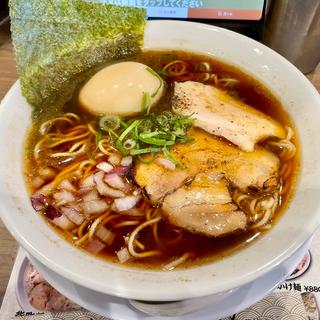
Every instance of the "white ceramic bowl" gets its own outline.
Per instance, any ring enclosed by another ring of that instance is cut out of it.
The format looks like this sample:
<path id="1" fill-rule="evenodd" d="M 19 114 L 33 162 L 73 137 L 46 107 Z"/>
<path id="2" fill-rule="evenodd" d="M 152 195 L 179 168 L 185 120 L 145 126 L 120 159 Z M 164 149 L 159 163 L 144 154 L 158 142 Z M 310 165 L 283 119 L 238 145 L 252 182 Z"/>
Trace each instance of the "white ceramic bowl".
<path id="1" fill-rule="evenodd" d="M 197 52 L 213 56 L 237 66 L 261 81 L 269 87 L 281 101 L 295 122 L 302 145 L 302 166 L 295 196 L 287 210 L 275 227 L 252 245 L 227 258 L 214 263 L 186 270 L 168 272 L 131 269 L 97 259 L 75 248 L 56 234 L 32 208 L 24 183 L 23 172 L 23 145 L 27 130 L 30 126 L 31 110 L 21 95 L 18 83 L 14 85 L 2 102 L 0 110 L 0 203 L 1 216 L 6 226 L 22 246 L 33 256 L 48 268 L 76 283 L 94 290 L 121 297 L 145 300 L 176 300 L 196 297 L 224 292 L 255 280 L 274 268 L 290 256 L 313 234 L 320 222 L 320 167 L 318 163 L 320 156 L 320 147 L 318 141 L 320 134 L 320 97 L 308 80 L 293 66 L 279 55 L 257 42 L 233 32 L 207 25 L 173 21 L 149 21 L 145 33 L 145 49 L 179 49 Z"/>
<path id="2" fill-rule="evenodd" d="M 61 293 L 66 296 L 72 301 L 80 305 L 86 309 L 111 319 L 140 320 L 208 320 L 223 319 L 243 310 L 259 301 L 290 275 L 304 256 L 310 245 L 312 239 L 309 239 L 292 255 L 282 263 L 254 281 L 239 287 L 226 293 L 222 293 L 179 301 L 163 302 L 156 302 L 131 300 L 115 297 L 88 289 L 78 285 L 60 276 L 53 271 L 37 261 L 34 257 L 29 256 L 31 262 L 42 274 L 49 283 Z"/>

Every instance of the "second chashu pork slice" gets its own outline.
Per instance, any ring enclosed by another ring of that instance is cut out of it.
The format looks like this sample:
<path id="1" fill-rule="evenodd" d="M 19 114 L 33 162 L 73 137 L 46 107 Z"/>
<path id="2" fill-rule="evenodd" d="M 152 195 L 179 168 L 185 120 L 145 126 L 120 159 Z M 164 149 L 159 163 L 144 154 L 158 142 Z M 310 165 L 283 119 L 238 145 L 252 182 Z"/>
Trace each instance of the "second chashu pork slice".
<path id="1" fill-rule="evenodd" d="M 174 92 L 172 100 L 172 107 L 175 113 L 182 115 L 192 115 L 196 119 L 194 124 L 212 134 L 223 137 L 238 146 L 245 151 L 253 151 L 256 143 L 269 137 L 285 138 L 285 130 L 279 123 L 270 117 L 248 105 L 242 101 L 232 97 L 225 92 L 214 87 L 193 81 L 187 81 L 185 82 L 176 82 L 174 85 Z"/>
<path id="2" fill-rule="evenodd" d="M 205 173 L 200 173 L 194 177 L 193 181 L 189 185 L 184 185 L 172 193 L 166 196 L 163 202 L 163 214 L 172 224 L 185 229 L 191 232 L 203 234 L 212 237 L 217 237 L 223 235 L 229 234 L 236 231 L 245 229 L 247 225 L 247 218 L 244 212 L 238 209 L 232 201 L 227 185 L 227 181 L 219 175 L 213 175 Z"/>

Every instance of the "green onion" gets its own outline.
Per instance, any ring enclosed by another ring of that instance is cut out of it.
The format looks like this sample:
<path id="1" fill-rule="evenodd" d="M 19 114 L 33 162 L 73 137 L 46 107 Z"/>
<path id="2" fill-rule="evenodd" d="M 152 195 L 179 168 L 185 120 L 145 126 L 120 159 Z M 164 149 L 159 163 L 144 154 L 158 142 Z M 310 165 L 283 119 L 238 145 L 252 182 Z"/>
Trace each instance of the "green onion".
<path id="1" fill-rule="evenodd" d="M 148 144 L 162 146 L 168 145 L 172 145 L 176 142 L 172 141 L 169 141 L 164 139 L 150 138 L 144 138 L 139 135 L 139 140 L 143 142 Z"/>
<path id="2" fill-rule="evenodd" d="M 148 67 L 145 69 L 149 72 L 159 80 L 159 85 L 155 92 L 154 91 L 151 95 L 152 98 L 156 96 L 160 89 L 162 87 L 163 81 L 159 74 L 149 67 Z"/>
<path id="3" fill-rule="evenodd" d="M 121 134 L 119 137 L 119 140 L 121 141 L 137 126 L 138 126 L 141 121 L 142 120 L 134 120 Z"/>
<path id="4" fill-rule="evenodd" d="M 188 117 L 184 117 L 186 118 L 177 119 L 175 124 L 177 123 L 178 126 L 189 124 L 194 122 L 194 119 Z"/>
<path id="5" fill-rule="evenodd" d="M 104 131 L 109 132 L 109 130 L 116 130 L 120 127 L 120 123 L 121 121 L 119 117 L 111 115 L 105 115 L 100 119 L 99 124 L 100 129 Z"/>
<path id="6" fill-rule="evenodd" d="M 128 126 L 128 124 L 122 120 L 120 120 L 120 125 L 125 128 L 129 127 Z"/>
<path id="7" fill-rule="evenodd" d="M 140 154 L 137 155 L 140 161 L 145 164 L 149 164 L 153 162 L 155 158 L 155 153 L 150 153 L 150 158 L 149 156 L 146 160 L 146 157 L 144 157 Z"/>
<path id="8" fill-rule="evenodd" d="M 190 136 L 184 136 L 180 138 L 180 137 L 177 138 L 177 142 L 182 143 L 184 143 L 189 142 L 194 140 L 194 138 Z"/>
<path id="9" fill-rule="evenodd" d="M 161 114 L 164 116 L 170 121 L 172 121 L 179 118 L 180 117 L 176 115 L 170 111 L 165 111 Z"/>
<path id="10" fill-rule="evenodd" d="M 115 137 L 110 143 L 114 143 L 114 147 L 124 156 L 128 155 L 137 156 L 142 162 L 147 163 L 152 162 L 155 156 L 155 153 L 161 152 L 178 167 L 184 168 L 183 164 L 172 156 L 168 150 L 172 146 L 177 143 L 185 143 L 193 140 L 193 138 L 187 135 L 187 132 L 194 120 L 189 116 L 179 116 L 170 111 L 165 111 L 158 115 L 153 113 L 149 113 L 151 105 L 151 97 L 149 93 L 144 93 L 142 106 L 145 112 L 143 115 L 126 121 L 119 118 L 119 127 L 114 130 L 110 126 L 106 128 L 111 138 Z M 148 155 L 152 156 L 147 159 L 140 155 Z M 102 137 L 96 137 L 97 142 Z M 106 119 L 109 120 L 110 116 Z"/>
<path id="11" fill-rule="evenodd" d="M 168 118 L 164 115 L 160 115 L 157 119 L 157 121 L 164 131 L 165 130 L 169 130 L 170 128 L 170 122 Z"/>
<path id="12" fill-rule="evenodd" d="M 126 139 L 128 140 L 124 141 L 123 145 L 126 150 L 130 150 L 134 148 L 136 145 L 136 141 L 131 139 Z"/>
<path id="13" fill-rule="evenodd" d="M 141 109 L 142 113 L 144 113 L 149 114 L 152 102 L 152 100 L 150 94 L 147 92 L 143 92 L 143 95 L 141 105 Z"/>
<path id="14" fill-rule="evenodd" d="M 127 152 L 122 143 L 119 139 L 118 139 L 115 144 L 116 147 L 120 152 L 122 156 L 126 156 L 127 154 Z"/>
<path id="15" fill-rule="evenodd" d="M 162 150 L 161 148 L 153 147 L 148 147 L 150 148 L 134 149 L 130 150 L 130 155 L 136 155 L 150 153 L 160 152 Z"/>
<path id="16" fill-rule="evenodd" d="M 139 127 L 140 130 L 145 133 L 150 133 L 152 129 L 153 124 L 151 119 L 143 119 Z"/>
<path id="17" fill-rule="evenodd" d="M 162 70 L 157 70 L 159 71 L 156 71 L 159 76 L 165 77 L 169 77 L 171 75 L 167 72 Z"/>
<path id="18" fill-rule="evenodd" d="M 97 132 L 96 136 L 95 134 L 96 144 L 97 144 L 103 139 L 103 135 L 99 132 Z"/>
<path id="19" fill-rule="evenodd" d="M 110 129 L 108 131 L 110 137 L 113 138 L 110 136 L 114 135 L 117 139 L 119 136 L 118 135 L 114 130 Z"/>
<path id="20" fill-rule="evenodd" d="M 173 134 L 177 136 L 181 136 L 185 135 L 185 130 L 181 128 L 177 128 L 173 133 L 175 133 Z"/>
<path id="21" fill-rule="evenodd" d="M 159 135 L 163 134 L 163 132 L 155 131 L 154 132 L 150 132 L 144 133 L 139 134 L 140 137 L 145 138 L 150 138 L 155 136 L 159 136 Z"/>
<path id="22" fill-rule="evenodd" d="M 187 168 L 178 160 L 172 156 L 166 147 L 165 145 L 162 149 L 163 154 L 167 157 L 166 158 L 176 165 L 178 167 L 182 169 L 183 169 Z"/>

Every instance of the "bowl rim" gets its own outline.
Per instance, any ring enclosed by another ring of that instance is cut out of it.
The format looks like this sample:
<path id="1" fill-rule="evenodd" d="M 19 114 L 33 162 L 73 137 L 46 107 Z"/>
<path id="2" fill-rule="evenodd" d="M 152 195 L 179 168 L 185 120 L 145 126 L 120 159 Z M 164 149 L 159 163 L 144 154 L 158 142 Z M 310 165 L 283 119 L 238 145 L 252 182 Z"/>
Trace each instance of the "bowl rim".
<path id="1" fill-rule="evenodd" d="M 30 243 L 25 235 L 20 233 L 16 228 L 14 220 L 8 215 L 2 214 L 7 210 L 0 201 L 0 214 L 5 225 L 22 246 L 32 255 L 43 264 L 49 267 L 62 276 L 90 289 L 106 293 L 125 298 L 129 298 L 145 300 L 171 300 L 192 298 L 227 291 L 248 283 L 267 273 L 280 264 L 300 248 L 304 241 L 314 233 L 320 222 L 306 224 L 306 234 L 301 234 L 285 250 L 271 261 L 257 270 L 246 271 L 235 279 L 231 277 L 218 285 L 214 286 L 210 283 L 199 287 L 193 288 L 189 292 L 184 285 L 171 292 L 167 289 L 158 291 L 151 294 L 149 290 L 143 291 L 140 287 L 121 289 L 120 291 L 108 286 L 105 284 L 91 279 L 70 269 L 54 260 L 49 253 L 45 254 L 37 249 L 34 245 Z M 216 30 L 232 37 L 242 38 L 275 57 L 284 65 L 298 76 L 313 98 L 318 101 L 320 107 L 320 96 L 316 90 L 298 69 L 281 56 L 262 44 L 232 31 L 221 28 L 200 23 L 181 21 L 163 20 L 147 21 L 147 27 L 159 28 L 163 25 L 182 28 L 185 26 L 190 26 L 202 29 Z M 19 82 L 17 81 L 9 91 L 1 103 L 0 114 L 0 120 L 6 111 L 5 107 L 16 94 L 19 89 Z M 175 271 L 178 277 L 186 273 L 183 271 Z M 133 272 L 138 269 L 130 269 Z M 159 271 L 153 272 L 159 275 Z M 141 269 L 140 273 L 146 272 Z"/>

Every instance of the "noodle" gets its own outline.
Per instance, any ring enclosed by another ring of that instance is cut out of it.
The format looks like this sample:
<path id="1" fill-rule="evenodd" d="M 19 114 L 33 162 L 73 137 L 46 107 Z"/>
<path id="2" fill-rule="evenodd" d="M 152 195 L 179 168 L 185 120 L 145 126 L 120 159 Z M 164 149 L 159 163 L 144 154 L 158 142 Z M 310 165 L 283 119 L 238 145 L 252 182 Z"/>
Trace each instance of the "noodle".
<path id="1" fill-rule="evenodd" d="M 89 237 L 89 232 L 88 232 L 78 240 L 73 243 L 77 246 L 78 246 L 82 245 Z"/>
<path id="2" fill-rule="evenodd" d="M 77 234 L 78 234 L 78 238 L 81 238 L 83 235 L 83 231 L 87 226 L 89 223 L 88 219 L 87 221 L 86 219 L 80 226 L 78 229 Z"/>
<path id="3" fill-rule="evenodd" d="M 50 156 L 54 158 L 61 157 L 71 157 L 78 156 L 84 154 L 87 148 L 87 143 L 85 142 L 79 142 L 75 144 L 66 152 L 60 152 L 51 154 Z"/>
<path id="4" fill-rule="evenodd" d="M 87 132 L 76 136 L 74 136 L 67 138 L 55 138 L 55 140 L 60 140 L 50 145 L 49 144 L 49 148 L 54 148 L 58 146 L 67 142 L 68 142 L 85 138 L 89 136 L 90 134 L 90 132 Z"/>
<path id="5" fill-rule="evenodd" d="M 239 80 L 232 78 L 222 78 L 218 80 L 217 83 L 218 84 L 226 87 L 230 87 L 235 85 L 239 83 Z"/>
<path id="6" fill-rule="evenodd" d="M 91 226 L 89 230 L 89 239 L 92 239 L 97 228 L 98 228 L 99 224 L 101 224 L 105 217 L 106 217 L 110 214 L 110 210 L 108 210 L 108 211 L 100 216 L 95 220 L 94 221 Z"/>
<path id="7" fill-rule="evenodd" d="M 74 120 L 68 118 L 70 118 L 70 117 L 75 119 L 77 123 L 78 122 L 80 121 L 79 115 L 78 117 L 76 114 L 71 113 L 67 113 L 60 117 L 58 117 L 52 120 L 49 120 L 43 123 L 40 127 L 39 132 L 43 135 L 49 132 L 54 126 L 56 122 L 66 122 L 71 125 L 75 123 Z"/>
<path id="8" fill-rule="evenodd" d="M 74 136 L 78 134 L 84 133 L 84 131 L 87 131 L 87 126 L 82 124 L 71 128 L 65 132 L 64 136 Z"/>
<path id="9" fill-rule="evenodd" d="M 273 213 L 271 209 L 267 209 L 265 212 L 265 213 L 262 219 L 257 223 L 252 226 L 253 229 L 258 228 L 262 226 L 267 223 L 270 219 L 272 217 Z"/>
<path id="10" fill-rule="evenodd" d="M 190 253 L 188 252 L 186 252 L 180 257 L 169 263 L 165 265 L 164 265 L 162 269 L 165 270 L 169 271 L 172 270 L 183 263 L 190 257 Z"/>
<path id="11" fill-rule="evenodd" d="M 139 221 L 124 221 L 119 223 L 118 223 L 113 226 L 114 229 L 125 227 L 132 226 L 136 225 L 140 223 Z"/>
<path id="12" fill-rule="evenodd" d="M 211 71 L 211 67 L 209 63 L 207 62 L 201 62 L 197 65 L 196 69 L 200 72 L 209 72 Z"/>
<path id="13" fill-rule="evenodd" d="M 175 60 L 170 62 L 163 67 L 163 71 L 166 72 L 168 72 L 170 76 L 179 76 L 185 74 L 187 71 L 187 63 L 181 60 Z"/>
<path id="14" fill-rule="evenodd" d="M 256 199 L 253 199 L 250 203 L 249 207 L 250 209 L 250 213 L 254 216 L 258 215 L 257 214 L 257 211 L 255 209 L 258 201 L 257 197 Z"/>
<path id="15" fill-rule="evenodd" d="M 138 240 L 136 238 L 134 244 L 141 250 L 145 250 L 145 246 Z"/>
<path id="16" fill-rule="evenodd" d="M 254 224 L 250 227 L 253 229 L 258 228 L 266 224 L 271 218 L 275 212 L 278 205 L 279 199 L 278 192 L 273 193 L 275 194 L 262 196 L 260 195 L 257 197 L 253 195 L 245 194 L 241 194 L 239 191 L 234 193 L 233 198 L 234 200 L 240 207 L 245 209 L 245 205 L 247 205 L 248 209 L 247 211 L 251 214 L 251 218 Z M 246 204 L 242 203 L 246 201 Z"/>
<path id="17" fill-rule="evenodd" d="M 208 82 L 206 81 L 210 80 L 211 76 L 209 73 L 199 73 L 199 77 L 198 75 L 197 80 L 203 82 Z"/>
<path id="18" fill-rule="evenodd" d="M 130 234 L 128 242 L 128 248 L 129 252 L 133 257 L 138 258 L 144 258 L 160 254 L 160 251 L 158 250 L 154 250 L 148 251 L 141 253 L 136 252 L 134 248 L 134 243 L 135 239 L 140 231 L 146 227 L 155 223 L 158 223 L 161 219 L 161 217 L 159 216 L 143 223 L 140 225 Z"/>
<path id="19" fill-rule="evenodd" d="M 158 234 L 158 225 L 157 223 L 153 225 L 153 229 L 152 230 L 155 242 L 159 245 L 162 245 L 160 238 Z"/>
<path id="20" fill-rule="evenodd" d="M 112 150 L 109 146 L 109 140 L 111 139 L 107 138 L 105 138 L 101 140 L 98 143 L 98 148 L 102 153 L 106 155 L 110 155 L 110 154 Z M 104 144 L 108 144 L 108 149 L 109 149 L 111 150 L 107 150 L 104 146 Z"/>
<path id="21" fill-rule="evenodd" d="M 42 144 L 51 136 L 48 134 L 35 145 L 33 154 L 35 159 L 38 160 L 40 155 L 41 149 Z"/>
<path id="22" fill-rule="evenodd" d="M 94 128 L 92 124 L 90 122 L 87 126 L 89 130 L 92 134 L 97 135 L 98 133 L 99 132 L 95 129 Z"/>
<path id="23" fill-rule="evenodd" d="M 277 152 L 282 161 L 287 161 L 291 159 L 295 156 L 296 152 L 296 147 L 291 141 L 293 137 L 293 132 L 292 128 L 288 127 L 286 127 L 287 131 L 286 138 L 281 140 L 275 141 L 269 141 L 266 146 L 272 147 L 270 148 L 274 147 L 280 151 Z"/>
<path id="24" fill-rule="evenodd" d="M 85 167 L 89 166 L 87 167 L 95 166 L 97 164 L 96 161 L 92 160 L 85 160 L 81 162 L 79 166 L 79 169 L 81 170 L 85 169 L 83 168 Z"/>
<path id="25" fill-rule="evenodd" d="M 280 190 L 279 195 L 281 196 L 287 193 L 290 187 L 290 184 L 289 183 L 285 183 Z"/>
<path id="26" fill-rule="evenodd" d="M 61 171 L 60 172 L 56 177 L 55 179 L 57 179 L 64 176 L 78 168 L 81 162 L 82 161 L 78 161 L 78 162 L 73 164 L 66 168 Z"/>
<path id="27" fill-rule="evenodd" d="M 116 218 L 122 217 L 118 214 L 114 214 L 109 216 L 108 216 L 102 220 L 101 224 L 104 225 L 105 225 L 112 220 Z"/>
<path id="28" fill-rule="evenodd" d="M 218 84 L 218 76 L 215 74 L 211 74 L 210 77 L 210 81 L 213 81 L 213 84 L 216 85 Z"/>
<path id="29" fill-rule="evenodd" d="M 174 77 L 178 81 L 190 81 L 209 82 L 213 82 L 213 85 L 216 86 L 226 87 L 226 88 L 234 86 L 239 83 L 240 80 L 229 77 L 225 77 L 219 78 L 217 74 L 211 72 L 211 65 L 207 62 L 200 62 L 196 67 L 196 72 L 188 72 L 187 68 L 188 64 L 184 61 L 180 60 L 175 60 L 168 63 L 163 67 L 162 71 L 166 73 L 167 72 L 170 76 Z"/>

